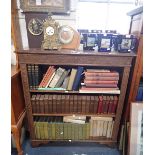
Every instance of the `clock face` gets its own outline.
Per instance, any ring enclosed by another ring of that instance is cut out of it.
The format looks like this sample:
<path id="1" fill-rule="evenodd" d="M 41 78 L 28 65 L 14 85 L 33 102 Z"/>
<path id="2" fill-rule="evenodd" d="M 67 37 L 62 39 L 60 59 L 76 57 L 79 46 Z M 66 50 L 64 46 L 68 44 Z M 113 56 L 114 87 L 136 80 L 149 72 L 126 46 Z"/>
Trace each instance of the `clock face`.
<path id="1" fill-rule="evenodd" d="M 33 35 L 40 35 L 43 31 L 43 24 L 41 20 L 37 18 L 32 18 L 29 22 L 28 24 L 28 28 L 29 32 Z"/>
<path id="2" fill-rule="evenodd" d="M 63 25 L 65 26 L 61 26 L 59 30 L 59 37 L 60 41 L 64 44 L 68 44 L 69 43 L 73 40 L 74 32 L 71 27 L 67 26 Z"/>
<path id="3" fill-rule="evenodd" d="M 54 28 L 50 26 L 49 25 L 46 29 L 46 34 L 52 36 L 54 33 Z"/>

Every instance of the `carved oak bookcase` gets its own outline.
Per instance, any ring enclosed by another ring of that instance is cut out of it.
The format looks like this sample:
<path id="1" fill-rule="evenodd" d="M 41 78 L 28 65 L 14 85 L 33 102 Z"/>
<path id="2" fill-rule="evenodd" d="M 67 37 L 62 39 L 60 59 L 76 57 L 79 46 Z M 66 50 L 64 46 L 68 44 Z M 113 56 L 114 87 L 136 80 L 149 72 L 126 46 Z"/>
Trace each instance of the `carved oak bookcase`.
<path id="1" fill-rule="evenodd" d="M 120 91 L 116 113 L 112 115 L 108 114 L 88 114 L 90 115 L 84 114 L 80 114 L 80 115 L 90 116 L 98 116 L 103 117 L 101 116 L 107 117 L 109 116 L 114 118 L 115 120 L 113 128 L 112 137 L 113 138 L 101 138 L 85 140 L 73 140 L 71 141 L 90 142 L 98 142 L 102 144 L 105 144 L 112 145 L 117 143 L 117 140 L 120 122 L 122 114 L 122 111 L 124 103 L 124 99 L 126 94 L 126 90 L 128 82 L 129 72 L 130 74 L 130 69 L 133 57 L 137 56 L 133 53 L 110 53 L 88 52 L 68 50 L 62 50 L 58 51 L 50 50 L 32 49 L 28 49 L 26 50 L 21 50 L 17 52 L 19 57 L 19 62 L 21 71 L 24 94 L 25 99 L 28 122 L 30 133 L 31 143 L 33 147 L 38 146 L 36 145 L 47 143 L 51 141 L 66 141 L 64 140 L 40 140 L 35 138 L 35 134 L 34 127 L 33 117 L 37 115 L 46 116 L 63 116 L 68 115 L 63 113 L 51 114 L 53 113 L 45 114 L 35 114 L 32 112 L 31 97 L 32 94 L 35 93 L 54 94 L 55 92 L 51 90 L 46 91 L 42 90 L 30 90 L 29 87 L 28 74 L 27 69 L 27 65 L 32 64 L 44 65 L 48 65 L 71 66 L 82 66 L 87 67 L 85 66 L 94 67 L 116 67 L 122 69 L 121 82 L 119 87 Z M 76 94 L 80 94 L 77 92 L 72 91 L 69 93 Z M 62 94 L 67 94 L 67 92 L 63 92 L 64 93 Z M 73 113 L 78 116 L 79 114 Z M 56 92 L 58 93 L 62 93 L 62 92 Z"/>

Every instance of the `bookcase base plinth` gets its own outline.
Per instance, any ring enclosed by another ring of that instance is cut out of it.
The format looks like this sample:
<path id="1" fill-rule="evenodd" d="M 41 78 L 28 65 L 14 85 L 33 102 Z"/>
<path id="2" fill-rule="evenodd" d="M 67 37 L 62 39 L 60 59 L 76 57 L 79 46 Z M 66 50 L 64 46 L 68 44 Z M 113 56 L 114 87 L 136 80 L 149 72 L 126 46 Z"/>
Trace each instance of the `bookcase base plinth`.
<path id="1" fill-rule="evenodd" d="M 52 145 L 51 141 L 52 142 L 58 142 L 62 143 L 60 142 L 65 143 L 69 143 L 67 144 L 72 143 L 74 143 L 79 142 L 77 143 L 81 142 L 79 143 L 85 143 L 89 142 L 93 143 L 97 143 L 101 144 L 106 145 L 109 147 L 116 147 L 117 145 L 117 141 L 115 141 L 111 139 L 98 139 L 94 138 L 96 139 L 82 140 L 37 140 L 39 139 L 35 140 L 32 140 L 31 142 L 31 146 L 33 147 L 37 147 L 41 145 L 43 145 L 50 144 L 51 142 L 51 147 Z"/>

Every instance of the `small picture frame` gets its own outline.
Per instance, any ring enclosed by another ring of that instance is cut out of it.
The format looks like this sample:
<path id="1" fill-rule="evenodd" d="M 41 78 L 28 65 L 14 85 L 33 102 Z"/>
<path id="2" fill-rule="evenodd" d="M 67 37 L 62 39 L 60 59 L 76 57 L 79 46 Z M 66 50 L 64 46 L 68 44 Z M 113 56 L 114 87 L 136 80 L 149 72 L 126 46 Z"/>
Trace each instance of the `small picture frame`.
<path id="1" fill-rule="evenodd" d="M 131 103 L 131 108 L 130 123 L 129 140 L 129 146 L 128 155 L 143 155 L 143 103 L 141 102 L 135 102 Z"/>
<path id="2" fill-rule="evenodd" d="M 70 14 L 70 0 L 20 0 L 20 8 L 25 12 L 48 12 L 64 14 Z"/>

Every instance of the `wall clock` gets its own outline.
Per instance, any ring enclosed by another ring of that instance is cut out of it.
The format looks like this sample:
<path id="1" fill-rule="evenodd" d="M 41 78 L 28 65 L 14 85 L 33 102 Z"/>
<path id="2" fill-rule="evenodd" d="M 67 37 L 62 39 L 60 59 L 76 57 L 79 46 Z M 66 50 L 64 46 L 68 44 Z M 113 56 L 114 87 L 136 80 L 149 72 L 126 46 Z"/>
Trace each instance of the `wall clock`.
<path id="1" fill-rule="evenodd" d="M 51 14 L 48 14 L 48 19 L 47 17 L 43 23 L 43 27 L 44 39 L 42 42 L 42 48 L 45 49 L 57 49 L 61 48 L 61 44 L 60 42 L 58 33 L 60 32 L 58 32 L 60 25 L 59 27 L 59 23 L 54 20 L 51 16 Z"/>
<path id="2" fill-rule="evenodd" d="M 43 26 L 42 28 L 43 24 L 42 21 L 40 19 L 36 18 L 32 18 L 29 22 L 28 24 L 28 28 L 29 32 L 33 35 L 40 35 L 43 31 Z"/>

